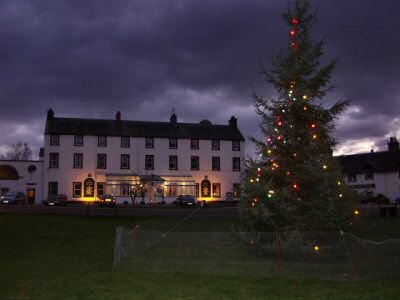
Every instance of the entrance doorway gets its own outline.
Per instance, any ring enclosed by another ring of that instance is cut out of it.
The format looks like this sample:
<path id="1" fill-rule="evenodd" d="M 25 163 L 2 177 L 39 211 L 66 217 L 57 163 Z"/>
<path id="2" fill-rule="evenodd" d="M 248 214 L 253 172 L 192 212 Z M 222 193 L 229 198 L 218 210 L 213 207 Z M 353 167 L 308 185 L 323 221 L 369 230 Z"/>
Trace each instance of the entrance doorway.
<path id="1" fill-rule="evenodd" d="M 35 188 L 28 188 L 27 191 L 27 196 L 28 204 L 35 204 Z"/>

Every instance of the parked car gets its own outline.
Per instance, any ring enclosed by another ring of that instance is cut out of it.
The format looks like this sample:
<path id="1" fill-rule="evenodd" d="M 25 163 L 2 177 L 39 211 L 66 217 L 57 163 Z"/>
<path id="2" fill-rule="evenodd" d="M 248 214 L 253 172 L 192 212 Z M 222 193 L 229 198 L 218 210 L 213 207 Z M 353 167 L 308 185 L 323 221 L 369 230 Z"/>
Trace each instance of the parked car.
<path id="1" fill-rule="evenodd" d="M 13 205 L 17 204 L 21 204 L 25 205 L 27 201 L 27 199 L 24 193 L 22 192 L 9 192 L 4 195 L 0 197 L 0 203 L 3 204 L 13 204 Z"/>
<path id="2" fill-rule="evenodd" d="M 46 201 L 44 201 L 44 204 L 50 206 L 66 206 L 67 204 L 67 196 L 64 194 L 57 194 L 55 195 L 51 195 L 47 197 Z"/>
<path id="3" fill-rule="evenodd" d="M 176 206 L 177 205 L 186 206 L 196 206 L 197 204 L 196 198 L 194 196 L 188 195 L 179 195 L 175 201 Z"/>
<path id="4" fill-rule="evenodd" d="M 112 194 L 106 194 L 101 196 L 100 195 L 98 202 L 100 206 L 106 206 L 115 207 L 116 205 L 116 196 Z"/>

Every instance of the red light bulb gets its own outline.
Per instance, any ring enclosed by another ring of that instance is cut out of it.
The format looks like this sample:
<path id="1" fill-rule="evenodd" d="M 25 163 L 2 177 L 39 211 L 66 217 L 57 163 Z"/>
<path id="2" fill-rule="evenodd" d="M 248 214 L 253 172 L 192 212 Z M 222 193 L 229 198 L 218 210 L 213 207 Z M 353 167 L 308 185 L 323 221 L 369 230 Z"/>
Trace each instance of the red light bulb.
<path id="1" fill-rule="evenodd" d="M 292 20 L 292 24 L 294 25 L 298 25 L 299 24 L 299 20 L 297 18 L 293 18 Z"/>

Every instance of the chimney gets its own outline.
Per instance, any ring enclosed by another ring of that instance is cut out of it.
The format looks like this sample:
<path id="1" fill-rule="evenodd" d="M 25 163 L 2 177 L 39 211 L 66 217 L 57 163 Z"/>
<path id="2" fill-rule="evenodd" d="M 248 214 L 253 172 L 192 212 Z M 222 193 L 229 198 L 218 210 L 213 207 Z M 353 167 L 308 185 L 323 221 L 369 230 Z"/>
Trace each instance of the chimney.
<path id="1" fill-rule="evenodd" d="M 400 151 L 399 143 L 396 138 L 397 137 L 390 137 L 388 145 L 388 151 L 391 152 L 395 153 Z"/>
<path id="2" fill-rule="evenodd" d="M 229 121 L 229 126 L 233 128 L 237 128 L 237 118 L 236 118 L 233 116 L 232 115 Z"/>
<path id="3" fill-rule="evenodd" d="M 177 117 L 175 113 L 173 111 L 173 113 L 170 118 L 170 124 L 172 125 L 176 125 L 177 123 Z"/>
<path id="4" fill-rule="evenodd" d="M 116 114 L 116 120 L 119 121 L 121 120 L 121 114 L 119 110 Z"/>
<path id="5" fill-rule="evenodd" d="M 47 120 L 49 120 L 54 118 L 54 112 L 50 107 L 49 110 L 47 112 Z"/>

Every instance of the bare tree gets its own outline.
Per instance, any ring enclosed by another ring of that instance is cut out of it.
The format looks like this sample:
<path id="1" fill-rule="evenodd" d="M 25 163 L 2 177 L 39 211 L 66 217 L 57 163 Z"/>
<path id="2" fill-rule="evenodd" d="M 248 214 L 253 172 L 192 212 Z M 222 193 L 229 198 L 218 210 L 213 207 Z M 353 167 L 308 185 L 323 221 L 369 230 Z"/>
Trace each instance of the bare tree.
<path id="1" fill-rule="evenodd" d="M 19 142 L 18 143 L 10 145 L 9 148 L 4 155 L 0 155 L 0 159 L 15 160 L 28 160 L 32 159 L 32 151 L 26 142 L 25 143 Z"/>

